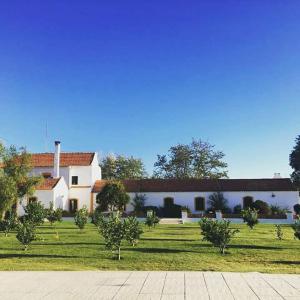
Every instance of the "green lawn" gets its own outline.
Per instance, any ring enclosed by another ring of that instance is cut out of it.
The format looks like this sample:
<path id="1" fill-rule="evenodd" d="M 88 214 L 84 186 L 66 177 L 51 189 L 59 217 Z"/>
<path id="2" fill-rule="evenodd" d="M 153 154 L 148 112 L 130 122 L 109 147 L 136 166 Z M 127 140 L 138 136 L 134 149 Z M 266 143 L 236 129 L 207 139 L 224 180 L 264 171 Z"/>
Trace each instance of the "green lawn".
<path id="1" fill-rule="evenodd" d="M 226 255 L 221 256 L 216 248 L 212 248 L 209 243 L 201 241 L 199 226 L 195 224 L 175 225 L 160 225 L 155 229 L 150 231 L 146 228 L 141 240 L 137 247 L 133 248 L 125 243 L 122 252 L 122 261 L 112 260 L 112 254 L 104 248 L 103 241 L 94 225 L 88 224 L 85 230 L 81 233 L 72 222 L 63 222 L 57 226 L 59 234 L 59 239 L 56 238 L 55 231 L 48 224 L 38 228 L 39 240 L 32 243 L 27 252 L 23 251 L 13 232 L 6 238 L 1 233 L 0 240 L 0 270 L 131 270 L 180 270 L 223 271 L 253 271 L 273 273 L 300 273 L 300 241 L 293 239 L 293 230 L 288 226 L 284 226 L 284 241 L 275 240 L 274 225 L 258 225 L 251 231 L 244 225 L 232 225 L 241 230 L 232 241 Z"/>

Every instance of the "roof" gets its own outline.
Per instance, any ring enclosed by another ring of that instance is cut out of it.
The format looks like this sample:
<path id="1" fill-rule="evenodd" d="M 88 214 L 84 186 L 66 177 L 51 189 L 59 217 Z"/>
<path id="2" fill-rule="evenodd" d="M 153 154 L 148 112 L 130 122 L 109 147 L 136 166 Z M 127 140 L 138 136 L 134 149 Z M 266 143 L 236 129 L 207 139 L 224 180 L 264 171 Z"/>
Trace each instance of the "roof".
<path id="1" fill-rule="evenodd" d="M 127 192 L 198 192 L 237 191 L 297 191 L 297 190 L 289 178 L 283 178 L 279 179 L 153 179 L 131 180 L 123 180 L 122 182 L 124 185 Z M 97 193 L 101 191 L 108 181 L 104 180 L 97 180 L 94 186 L 92 192 Z"/>
<path id="2" fill-rule="evenodd" d="M 36 190 L 51 190 L 56 186 L 59 181 L 61 177 L 59 178 L 48 178 L 43 180 L 41 184 L 36 187 Z"/>
<path id="3" fill-rule="evenodd" d="M 94 158 L 95 153 L 93 152 L 86 152 L 88 153 L 80 152 L 70 152 L 66 153 L 62 152 L 60 155 L 60 166 L 62 167 L 73 166 L 90 166 Z M 32 166 L 35 167 L 53 167 L 54 163 L 54 153 L 39 153 L 35 154 L 31 154 L 32 160 Z"/>

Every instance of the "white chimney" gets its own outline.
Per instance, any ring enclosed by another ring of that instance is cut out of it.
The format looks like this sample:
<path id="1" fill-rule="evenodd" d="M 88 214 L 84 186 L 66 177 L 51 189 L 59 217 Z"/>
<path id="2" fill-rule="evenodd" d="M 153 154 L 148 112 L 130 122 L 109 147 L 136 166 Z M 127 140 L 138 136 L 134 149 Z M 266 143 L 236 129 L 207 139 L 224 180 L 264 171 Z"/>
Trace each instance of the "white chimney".
<path id="1" fill-rule="evenodd" d="M 274 173 L 273 179 L 278 179 L 282 178 L 280 173 Z"/>
<path id="2" fill-rule="evenodd" d="M 54 163 L 54 178 L 59 178 L 60 159 L 60 141 L 55 141 L 55 146 Z"/>

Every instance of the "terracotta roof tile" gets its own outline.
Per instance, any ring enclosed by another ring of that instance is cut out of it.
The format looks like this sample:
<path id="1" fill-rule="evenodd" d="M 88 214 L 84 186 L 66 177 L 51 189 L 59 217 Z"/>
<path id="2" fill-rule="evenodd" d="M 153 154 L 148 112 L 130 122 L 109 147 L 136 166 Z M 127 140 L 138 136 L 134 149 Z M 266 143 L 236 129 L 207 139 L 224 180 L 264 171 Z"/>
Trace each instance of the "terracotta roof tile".
<path id="1" fill-rule="evenodd" d="M 176 192 L 209 191 L 213 192 L 220 191 L 291 191 L 296 191 L 296 189 L 289 178 L 284 178 L 280 179 L 153 179 L 131 180 L 122 180 L 127 192 Z M 106 180 L 97 180 L 93 188 L 93 192 L 96 193 L 100 192 L 107 182 Z"/>
<path id="2" fill-rule="evenodd" d="M 48 179 L 44 179 L 40 185 L 36 187 L 36 190 L 51 190 L 55 187 L 58 182 L 59 182 L 60 178 L 46 178 Z"/>
<path id="3" fill-rule="evenodd" d="M 92 153 L 80 153 L 82 152 L 75 153 L 77 152 L 71 153 L 72 152 L 66 153 L 62 152 L 60 155 L 60 165 L 61 167 L 72 166 L 87 166 L 91 164 L 93 160 L 95 153 L 91 152 Z M 54 164 L 54 153 L 38 153 L 36 154 L 32 154 L 32 166 L 35 167 L 52 167 Z"/>

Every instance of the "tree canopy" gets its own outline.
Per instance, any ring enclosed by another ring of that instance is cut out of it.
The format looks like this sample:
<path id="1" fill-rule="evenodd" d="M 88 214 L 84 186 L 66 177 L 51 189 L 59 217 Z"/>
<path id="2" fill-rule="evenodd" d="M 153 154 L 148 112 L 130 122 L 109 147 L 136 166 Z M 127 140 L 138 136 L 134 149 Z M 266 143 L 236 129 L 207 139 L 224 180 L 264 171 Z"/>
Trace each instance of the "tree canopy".
<path id="1" fill-rule="evenodd" d="M 141 179 L 147 177 L 146 170 L 145 172 L 145 167 L 141 159 L 135 158 L 131 156 L 127 157 L 120 155 L 115 156 L 113 155 L 108 155 L 101 161 L 100 165 L 102 169 L 102 175 L 103 179 L 113 180 L 134 179 Z"/>
<path id="2" fill-rule="evenodd" d="M 0 162 L 1 166 L 0 171 L 0 219 L 6 211 L 10 210 L 12 206 L 16 204 L 18 200 L 26 195 L 33 195 L 36 185 L 40 182 L 41 178 L 36 176 L 30 176 L 29 174 L 32 168 L 31 163 L 31 155 L 23 148 L 18 149 L 13 146 L 6 148 L 0 143 Z"/>
<path id="3" fill-rule="evenodd" d="M 295 185 L 299 188 L 300 188 L 300 135 L 296 137 L 295 143 L 296 143 L 291 153 L 290 154 L 290 165 L 293 169 L 294 170 L 292 174 L 291 173 L 291 177 Z"/>
<path id="4" fill-rule="evenodd" d="M 154 172 L 153 176 L 156 178 L 196 178 L 200 179 L 207 178 L 227 178 L 227 164 L 222 160 L 225 155 L 222 151 L 216 151 L 211 143 L 193 139 L 190 144 L 180 144 L 171 147 L 166 155 L 158 155 L 157 160 L 154 165 Z"/>

